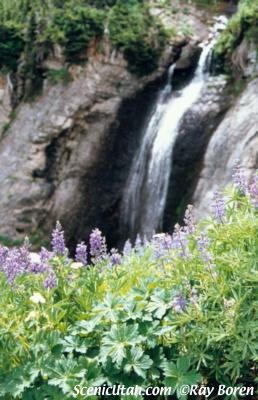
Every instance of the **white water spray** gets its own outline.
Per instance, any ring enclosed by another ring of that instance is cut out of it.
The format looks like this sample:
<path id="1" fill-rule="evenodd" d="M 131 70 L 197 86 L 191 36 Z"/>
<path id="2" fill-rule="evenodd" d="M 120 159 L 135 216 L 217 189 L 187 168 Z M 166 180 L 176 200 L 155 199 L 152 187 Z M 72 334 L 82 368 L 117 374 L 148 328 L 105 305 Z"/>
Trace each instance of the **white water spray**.
<path id="1" fill-rule="evenodd" d="M 143 137 L 140 147 L 134 158 L 126 187 L 122 204 L 121 217 L 123 226 L 126 226 L 131 237 L 134 239 L 137 233 L 150 237 L 155 231 L 162 228 L 163 219 L 167 196 L 171 171 L 173 152 L 173 147 L 179 131 L 182 118 L 185 114 L 200 97 L 202 90 L 205 86 L 209 77 L 209 67 L 212 51 L 215 45 L 218 31 L 221 30 L 221 20 L 218 20 L 219 28 L 213 27 L 212 34 L 212 39 L 202 45 L 202 50 L 197 68 L 192 80 L 179 94 L 179 96 L 173 96 L 171 82 L 175 68 L 175 64 L 170 67 L 168 73 L 168 81 L 165 87 L 159 95 L 155 108 Z"/>

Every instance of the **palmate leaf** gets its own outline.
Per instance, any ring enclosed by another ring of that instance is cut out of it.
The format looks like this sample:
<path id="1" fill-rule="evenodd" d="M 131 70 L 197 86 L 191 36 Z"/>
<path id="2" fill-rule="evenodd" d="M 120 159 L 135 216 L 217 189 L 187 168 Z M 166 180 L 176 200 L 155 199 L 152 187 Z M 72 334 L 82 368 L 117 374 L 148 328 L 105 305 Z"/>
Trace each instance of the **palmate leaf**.
<path id="1" fill-rule="evenodd" d="M 88 346 L 89 344 L 90 346 L 90 339 L 83 339 L 77 336 L 66 336 L 64 339 L 59 341 L 59 342 L 63 347 L 63 351 L 67 353 L 78 352 L 76 353 L 86 354 Z"/>
<path id="2" fill-rule="evenodd" d="M 165 377 L 164 383 L 165 385 L 173 388 L 177 393 L 177 397 L 181 399 L 188 396 L 183 396 L 180 392 L 180 387 L 186 385 L 190 386 L 198 383 L 201 379 L 201 375 L 195 371 L 189 370 L 190 366 L 190 360 L 186 357 L 182 357 L 178 359 L 176 364 L 173 362 L 168 362 L 164 363 L 164 373 Z"/>
<path id="3" fill-rule="evenodd" d="M 138 329 L 138 324 L 132 325 L 128 325 L 124 324 L 119 326 L 115 325 L 111 327 L 111 331 L 105 335 L 102 341 L 102 345 L 100 351 L 100 357 L 104 363 L 108 356 L 111 357 L 113 362 L 120 366 L 123 360 L 126 356 L 126 348 L 130 346 L 134 346 L 144 341 L 144 338 L 139 334 Z"/>
<path id="4" fill-rule="evenodd" d="M 138 347 L 134 347 L 129 350 L 127 350 L 126 355 L 126 359 L 123 366 L 125 372 L 128 373 L 134 372 L 138 375 L 144 379 L 146 378 L 146 374 L 150 367 L 152 366 L 153 362 L 148 355 L 144 355 L 144 354 L 143 350 Z"/>
<path id="5" fill-rule="evenodd" d="M 113 323 L 117 322 L 119 318 L 119 312 L 122 308 L 120 299 L 116 297 L 111 294 L 109 294 L 105 297 L 104 301 L 94 307 L 93 311 L 96 315 L 98 320 L 103 319 L 109 321 Z"/>
<path id="6" fill-rule="evenodd" d="M 26 391 L 27 392 L 23 393 L 22 400 L 53 400 L 51 399 L 58 400 L 66 400 L 70 399 L 70 398 L 69 394 L 66 398 L 61 390 L 56 387 L 52 386 L 50 386 L 46 384 L 47 385 L 41 385 L 41 386 L 26 390 Z"/>
<path id="7" fill-rule="evenodd" d="M 44 368 L 44 374 L 48 376 L 48 384 L 59 387 L 63 391 L 64 395 L 72 391 L 75 385 L 79 384 L 83 381 L 87 382 L 88 385 L 91 386 L 99 385 L 103 383 L 103 378 L 95 360 L 91 360 L 87 358 L 82 356 L 78 358 L 74 358 L 71 354 L 67 357 L 63 356 L 61 358 L 57 359 L 54 358 L 46 360 L 46 364 Z"/>
<path id="8" fill-rule="evenodd" d="M 171 301 L 173 297 L 163 290 L 160 289 L 155 291 L 155 293 L 151 296 L 151 300 L 146 308 L 146 311 L 153 312 L 153 314 L 156 318 L 161 319 L 165 314 L 167 310 L 167 309 L 171 308 Z"/>
<path id="9" fill-rule="evenodd" d="M 14 398 L 22 395 L 25 390 L 31 386 L 39 375 L 40 370 L 36 368 L 33 364 L 29 364 L 17 367 L 13 370 L 11 374 L 9 374 L 7 378 L 0 382 L 0 394 L 4 396 L 6 395 L 10 395 Z"/>

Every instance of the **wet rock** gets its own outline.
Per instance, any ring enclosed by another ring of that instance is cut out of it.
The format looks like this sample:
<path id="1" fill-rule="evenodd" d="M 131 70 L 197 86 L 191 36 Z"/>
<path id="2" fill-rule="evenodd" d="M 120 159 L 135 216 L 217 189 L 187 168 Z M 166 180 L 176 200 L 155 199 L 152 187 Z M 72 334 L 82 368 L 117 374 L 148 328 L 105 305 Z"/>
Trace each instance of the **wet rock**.
<path id="1" fill-rule="evenodd" d="M 199 47 L 197 43 L 191 42 L 190 43 L 183 47 L 178 61 L 176 63 L 176 70 L 183 72 L 188 72 L 196 67 L 201 52 L 201 48 Z"/>
<path id="2" fill-rule="evenodd" d="M 203 165 L 193 197 L 193 201 L 196 206 L 198 218 L 207 214 L 214 191 L 224 189 L 225 186 L 231 182 L 234 162 L 238 159 L 246 174 L 249 179 L 258 166 L 258 115 L 257 111 L 258 97 L 258 78 L 249 83 L 244 91 L 232 109 L 230 109 L 214 133 L 209 143 L 205 156 Z"/>

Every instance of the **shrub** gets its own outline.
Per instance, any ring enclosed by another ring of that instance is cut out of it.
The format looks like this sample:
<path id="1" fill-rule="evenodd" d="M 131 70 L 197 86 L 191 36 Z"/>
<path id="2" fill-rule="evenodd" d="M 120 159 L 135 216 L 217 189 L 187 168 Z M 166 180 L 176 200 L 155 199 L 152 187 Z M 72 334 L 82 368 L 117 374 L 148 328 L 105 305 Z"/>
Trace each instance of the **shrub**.
<path id="1" fill-rule="evenodd" d="M 258 43 L 257 39 L 258 25 L 258 0 L 241 0 L 238 11 L 231 19 L 225 31 L 221 35 L 215 48 L 215 56 L 224 66 L 225 71 L 230 68 L 232 61 L 232 55 L 234 51 L 240 44 L 245 37 L 250 42 Z"/>
<path id="2" fill-rule="evenodd" d="M 63 45 L 67 61 L 72 62 L 77 62 L 83 59 L 87 59 L 87 48 L 92 38 L 102 36 L 104 29 L 103 18 L 104 16 L 102 12 L 88 7 L 71 5 L 71 6 L 64 10 L 57 11 L 53 20 L 54 29 L 58 30 L 60 39 L 59 42 Z"/>
<path id="3" fill-rule="evenodd" d="M 0 303 L 1 318 L 0 325 L 0 393 L 4 399 L 69 399 L 76 385 L 86 386 L 108 384 L 140 385 L 144 387 L 168 385 L 176 389 L 183 384 L 204 383 L 211 386 L 219 384 L 232 385 L 254 385 L 257 355 L 257 286 L 258 232 L 257 228 L 258 182 L 255 177 L 248 189 L 240 169 L 236 169 L 234 177 L 237 191 L 227 191 L 227 198 L 216 193 L 213 204 L 213 215 L 199 224 L 194 224 L 192 207 L 187 208 L 184 227 L 176 226 L 173 235 L 165 234 L 154 235 L 153 240 L 143 243 L 139 237 L 133 249 L 128 241 L 121 255 L 114 249 L 108 255 L 105 240 L 97 228 L 92 233 L 90 239 L 90 250 L 88 254 L 86 245 L 82 242 L 76 249 L 76 263 L 69 259 L 62 229 L 58 222 L 52 237 L 52 252 L 42 249 L 39 260 L 31 262 L 28 241 L 20 248 L 7 249 L 3 246 L 0 250 L 0 288 L 1 292 Z M 91 254 L 91 264 L 86 260 Z"/>
<path id="4" fill-rule="evenodd" d="M 0 70 L 2 67 L 6 67 L 12 70 L 16 70 L 17 66 L 17 62 L 24 47 L 24 42 L 21 28 L 19 25 L 12 22 L 8 22 L 4 23 L 0 23 Z"/>
<path id="5" fill-rule="evenodd" d="M 161 52 L 166 42 L 167 34 L 163 27 L 150 13 L 148 7 L 145 3 L 135 0 L 126 1 L 122 0 L 118 0 L 116 5 L 111 10 L 109 16 L 109 23 L 110 39 L 116 46 L 124 51 L 125 57 L 128 60 L 131 71 L 142 75 L 150 73 L 157 67 L 157 63 Z"/>
<path id="6" fill-rule="evenodd" d="M 72 81 L 73 78 L 72 77 L 68 69 L 66 68 L 60 68 L 62 69 L 54 70 L 49 70 L 47 77 L 50 83 L 55 84 L 62 82 L 61 83 L 67 84 Z"/>

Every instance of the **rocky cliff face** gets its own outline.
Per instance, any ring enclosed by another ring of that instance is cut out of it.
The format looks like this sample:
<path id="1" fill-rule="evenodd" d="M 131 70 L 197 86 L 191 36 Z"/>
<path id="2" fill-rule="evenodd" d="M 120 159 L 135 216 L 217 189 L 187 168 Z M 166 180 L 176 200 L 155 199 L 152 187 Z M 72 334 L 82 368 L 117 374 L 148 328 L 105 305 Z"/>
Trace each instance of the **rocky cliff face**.
<path id="1" fill-rule="evenodd" d="M 193 197 L 193 201 L 197 209 L 197 213 L 199 217 L 205 215 L 208 211 L 208 206 L 211 202 L 214 191 L 223 189 L 232 179 L 232 172 L 235 160 L 240 160 L 240 163 L 249 178 L 251 177 L 258 165 L 258 115 L 257 111 L 258 97 L 258 79 L 256 78 L 249 83 L 244 91 L 235 104 L 227 113 L 213 134 L 206 151 L 203 165 Z"/>
<path id="2" fill-rule="evenodd" d="M 141 127 L 143 116 L 150 106 L 158 84 L 167 68 L 178 54 L 181 44 L 167 48 L 158 70 L 153 74 L 144 78 L 138 78 L 129 73 L 122 57 L 111 54 L 108 58 L 92 57 L 86 67 L 73 68 L 73 82 L 66 86 L 60 84 L 53 86 L 45 85 L 43 94 L 33 103 L 23 103 L 15 110 L 16 118 L 5 131 L 0 144 L 1 173 L 0 178 L 1 191 L 0 196 L 0 233 L 5 236 L 16 238 L 28 233 L 51 230 L 56 219 L 60 219 L 66 231 L 70 244 L 79 237 L 85 237 L 93 227 L 99 226 L 105 230 L 105 222 L 112 214 L 112 208 L 115 204 L 120 187 L 119 183 L 112 187 L 113 178 L 109 180 L 107 174 L 119 175 L 120 166 L 125 171 L 138 139 L 130 138 L 132 126 Z M 11 104 L 8 100 L 7 81 L 2 83 L 1 123 L 6 125 Z M 121 144 L 131 147 L 124 157 L 118 154 L 121 149 Z M 115 163 L 119 160 L 124 166 Z"/>
<path id="3" fill-rule="evenodd" d="M 68 243 L 71 249 L 77 240 L 86 239 L 93 228 L 98 226 L 109 239 L 111 245 L 118 243 L 120 234 L 118 227 L 120 202 L 135 150 L 140 142 L 144 125 L 160 88 L 164 81 L 167 67 L 178 58 L 183 47 L 177 71 L 178 75 L 190 73 L 198 55 L 196 43 L 208 34 L 207 27 L 194 16 L 196 32 L 191 41 L 184 39 L 167 46 L 156 72 L 146 77 L 139 78 L 130 73 L 122 57 L 109 49 L 104 55 L 95 54 L 94 48 L 86 67 L 73 67 L 70 71 L 74 80 L 66 85 L 58 84 L 52 86 L 46 80 L 42 95 L 30 103 L 22 103 L 13 111 L 11 106 L 12 88 L 8 78 L 0 78 L 0 128 L 3 132 L 0 138 L 0 160 L 1 164 L 0 183 L 0 235 L 12 238 L 22 238 L 26 234 L 49 234 L 56 220 L 60 220 L 66 232 Z M 231 103 L 226 90 L 226 82 L 220 78 L 214 78 L 199 103 L 194 106 L 191 113 L 185 117 L 179 137 L 175 146 L 174 157 L 165 221 L 165 227 L 169 229 L 172 220 L 177 217 L 192 193 L 200 215 L 206 211 L 206 202 L 214 189 L 228 182 L 231 172 L 231 167 L 235 158 L 241 158 L 243 164 L 252 171 L 257 160 L 257 130 L 258 122 L 255 110 L 258 100 L 257 93 L 258 79 L 252 81 L 234 107 L 224 116 Z M 46 62 L 46 68 L 57 69 L 62 66 L 61 55 Z M 194 170 L 201 171 L 198 183 Z"/>

